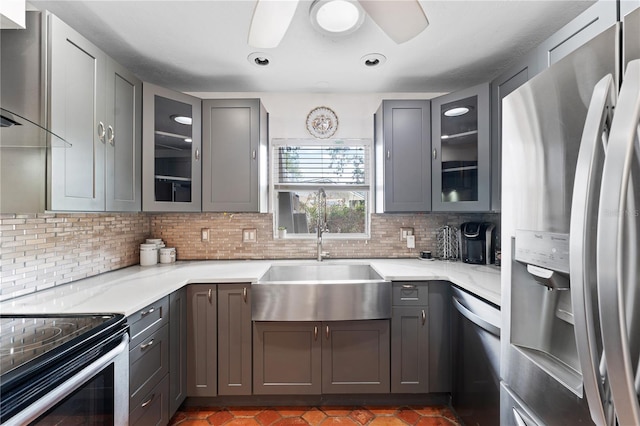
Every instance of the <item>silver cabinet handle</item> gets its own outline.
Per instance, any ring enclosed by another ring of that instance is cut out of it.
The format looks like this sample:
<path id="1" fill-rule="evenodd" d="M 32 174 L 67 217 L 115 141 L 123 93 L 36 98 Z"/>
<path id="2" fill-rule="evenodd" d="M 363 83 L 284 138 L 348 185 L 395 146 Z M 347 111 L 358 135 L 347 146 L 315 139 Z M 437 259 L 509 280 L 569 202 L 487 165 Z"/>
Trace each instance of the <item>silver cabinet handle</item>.
<path id="1" fill-rule="evenodd" d="M 146 350 L 146 349 L 154 344 L 154 338 L 147 343 L 139 345 L 141 350 Z"/>
<path id="2" fill-rule="evenodd" d="M 255 160 L 257 156 L 256 150 L 253 150 L 252 153 L 252 159 Z"/>
<path id="3" fill-rule="evenodd" d="M 150 404 L 153 400 L 155 396 L 155 394 L 151 394 L 153 395 L 146 401 L 141 404 L 141 408 L 144 408 Z"/>
<path id="4" fill-rule="evenodd" d="M 248 296 L 248 292 L 246 287 L 244 287 L 243 290 L 243 299 L 244 303 L 247 303 Z"/>
<path id="5" fill-rule="evenodd" d="M 328 324 L 326 327 L 326 338 L 329 339 L 330 335 L 330 329 Z"/>
<path id="6" fill-rule="evenodd" d="M 211 305 L 212 301 L 212 290 L 213 289 L 209 288 L 208 293 L 208 301 Z"/>
<path id="7" fill-rule="evenodd" d="M 113 128 L 110 124 L 107 128 L 107 140 L 112 146 L 114 145 L 115 133 Z"/>
<path id="8" fill-rule="evenodd" d="M 402 288 L 405 289 L 414 289 L 417 287 L 414 285 L 409 284 L 406 284 L 402 285 Z"/>
<path id="9" fill-rule="evenodd" d="M 200 152 L 198 148 L 196 148 L 195 153 L 195 160 L 198 161 L 199 161 L 200 157 Z"/>
<path id="10" fill-rule="evenodd" d="M 98 127 L 98 136 L 101 142 L 104 142 L 105 140 L 105 127 L 103 122 L 99 122 Z"/>
<path id="11" fill-rule="evenodd" d="M 387 150 L 387 152 L 386 156 L 387 160 L 389 160 L 391 156 L 390 154 L 390 150 Z"/>
<path id="12" fill-rule="evenodd" d="M 146 311 L 143 311 L 140 313 L 141 317 L 144 317 L 154 312 L 155 310 L 155 308 L 153 307 Z"/>
<path id="13" fill-rule="evenodd" d="M 423 326 L 424 326 L 426 322 L 426 313 L 424 309 L 421 311 L 422 325 Z"/>
<path id="14" fill-rule="evenodd" d="M 318 335 L 318 326 L 316 326 L 318 325 L 314 326 L 314 341 L 317 341 Z"/>
<path id="15" fill-rule="evenodd" d="M 434 148 L 432 152 L 432 158 L 435 160 L 437 157 L 437 150 Z"/>

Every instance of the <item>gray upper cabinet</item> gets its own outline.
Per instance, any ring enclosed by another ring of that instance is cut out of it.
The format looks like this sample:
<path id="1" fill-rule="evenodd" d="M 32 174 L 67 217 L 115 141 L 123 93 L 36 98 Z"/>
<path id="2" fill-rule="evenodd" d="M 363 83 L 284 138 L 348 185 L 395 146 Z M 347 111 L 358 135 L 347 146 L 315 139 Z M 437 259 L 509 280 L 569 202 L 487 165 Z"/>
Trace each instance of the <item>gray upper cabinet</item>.
<path id="1" fill-rule="evenodd" d="M 187 291 L 185 287 L 170 294 L 169 299 L 169 409 L 169 417 L 173 416 L 187 396 Z"/>
<path id="2" fill-rule="evenodd" d="M 218 286 L 218 395 L 251 395 L 252 385 L 252 329 L 251 314 L 250 283 L 244 284 L 224 284 Z"/>
<path id="3" fill-rule="evenodd" d="M 217 293 L 215 284 L 191 284 L 187 288 L 187 396 L 217 396 Z"/>
<path id="4" fill-rule="evenodd" d="M 202 210 L 216 212 L 266 212 L 267 204 L 266 176 L 267 152 L 267 114 L 259 99 L 216 99 L 218 100 L 203 100 L 203 201 Z"/>
<path id="5" fill-rule="evenodd" d="M 141 193 L 142 145 L 142 83 L 130 72 L 110 58 L 106 64 L 106 127 L 105 131 L 106 147 L 106 211 L 140 211 L 142 203 Z"/>
<path id="6" fill-rule="evenodd" d="M 431 145 L 431 106 L 429 101 L 421 100 L 384 100 L 375 115 L 376 173 L 376 212 L 422 212 L 431 210 L 431 163 L 430 159 Z"/>
<path id="7" fill-rule="evenodd" d="M 148 83 L 143 84 L 143 151 L 142 178 L 143 211 L 201 211 L 201 100 L 185 94 L 173 91 Z"/>
<path id="8" fill-rule="evenodd" d="M 65 147 L 52 147 L 48 167 L 51 171 L 47 187 L 48 209 L 53 210 L 100 211 L 105 209 L 105 142 L 106 130 L 105 77 L 107 57 L 103 52 L 55 16 L 49 15 L 49 33 L 50 47 L 49 66 L 50 102 L 49 121 L 51 131 L 67 140 L 72 145 Z"/>
<path id="9" fill-rule="evenodd" d="M 631 60 L 640 59 L 640 0 L 627 0 L 621 2 L 620 13 L 623 24 L 623 71 L 626 70 L 627 65 Z"/>
<path id="10" fill-rule="evenodd" d="M 490 206 L 490 175 L 491 161 L 489 84 L 487 83 L 444 96 L 432 100 L 432 169 L 433 173 L 432 184 L 432 211 L 488 211 Z"/>
<path id="11" fill-rule="evenodd" d="M 502 159 L 501 155 L 502 149 L 502 102 L 503 98 L 522 85 L 539 72 L 539 66 L 537 60 L 537 55 L 534 53 L 528 55 L 522 60 L 508 70 L 503 73 L 491 82 L 491 191 L 491 211 L 500 211 L 501 207 L 501 173 Z"/>
<path id="12" fill-rule="evenodd" d="M 539 64 L 544 68 L 546 68 L 563 58 L 611 26 L 614 25 L 617 19 L 617 9 L 618 5 L 616 1 L 601 0 L 597 2 L 538 46 L 537 50 Z"/>

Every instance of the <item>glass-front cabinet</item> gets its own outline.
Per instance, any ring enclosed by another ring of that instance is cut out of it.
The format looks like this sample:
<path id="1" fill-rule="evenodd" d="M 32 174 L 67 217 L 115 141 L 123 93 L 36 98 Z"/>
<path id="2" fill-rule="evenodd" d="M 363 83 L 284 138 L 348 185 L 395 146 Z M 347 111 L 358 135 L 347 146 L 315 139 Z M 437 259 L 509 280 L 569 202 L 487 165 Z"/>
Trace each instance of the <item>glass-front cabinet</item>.
<path id="1" fill-rule="evenodd" d="M 147 83 L 144 83 L 143 90 L 144 131 L 143 142 L 143 211 L 201 211 L 201 100 L 187 95 Z"/>
<path id="2" fill-rule="evenodd" d="M 490 109 L 489 84 L 483 84 L 432 100 L 432 211 L 488 211 L 490 207 L 491 172 L 490 167 L 491 156 L 490 147 Z"/>

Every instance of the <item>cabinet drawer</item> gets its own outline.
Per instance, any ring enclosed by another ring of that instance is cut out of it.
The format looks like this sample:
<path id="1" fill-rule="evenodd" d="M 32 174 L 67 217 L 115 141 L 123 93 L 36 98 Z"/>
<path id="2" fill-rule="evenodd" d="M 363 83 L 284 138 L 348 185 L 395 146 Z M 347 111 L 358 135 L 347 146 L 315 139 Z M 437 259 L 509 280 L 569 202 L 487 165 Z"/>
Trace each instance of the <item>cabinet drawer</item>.
<path id="1" fill-rule="evenodd" d="M 398 306 L 428 306 L 428 284 L 425 282 L 393 282 L 392 291 L 392 295 L 393 305 Z"/>
<path id="2" fill-rule="evenodd" d="M 153 388 L 168 372 L 168 358 L 169 341 L 168 326 L 166 325 L 159 330 L 155 332 L 143 335 L 144 339 L 140 343 L 135 346 L 131 347 L 129 354 L 130 370 L 129 391 L 130 389 L 130 409 L 142 402 L 149 389 Z"/>
<path id="3" fill-rule="evenodd" d="M 129 425 L 133 426 L 162 425 L 166 425 L 169 421 L 168 402 L 169 384 L 167 374 L 150 392 L 147 392 L 139 404 L 130 406 L 131 411 Z"/>
<path id="4" fill-rule="evenodd" d="M 168 297 L 165 297 L 129 316 L 127 319 L 130 328 L 131 348 L 141 342 L 143 333 L 151 332 L 158 329 L 168 322 Z"/>

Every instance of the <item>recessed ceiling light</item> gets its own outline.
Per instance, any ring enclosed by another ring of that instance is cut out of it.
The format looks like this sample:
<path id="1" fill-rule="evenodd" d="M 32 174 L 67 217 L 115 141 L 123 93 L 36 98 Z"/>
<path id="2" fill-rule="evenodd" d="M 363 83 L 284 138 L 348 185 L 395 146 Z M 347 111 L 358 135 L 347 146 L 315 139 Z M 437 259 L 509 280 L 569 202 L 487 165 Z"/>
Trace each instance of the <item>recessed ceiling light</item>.
<path id="1" fill-rule="evenodd" d="M 357 30 L 362 24 L 364 20 L 364 14 L 361 8 L 356 2 L 345 0 L 315 0 L 310 7 L 310 16 L 311 22 L 314 27 L 322 32 L 332 35 L 344 35 L 349 34 Z"/>
<path id="2" fill-rule="evenodd" d="M 373 54 L 369 54 L 362 57 L 361 60 L 366 67 L 375 67 L 383 64 L 386 62 L 386 58 L 384 55 L 377 53 L 371 53 Z"/>
<path id="3" fill-rule="evenodd" d="M 255 52 L 250 54 L 247 58 L 248 61 L 254 65 L 261 67 L 264 67 L 270 64 L 271 61 L 268 55 L 264 53 L 260 52 Z"/>
<path id="4" fill-rule="evenodd" d="M 190 117 L 178 115 L 172 115 L 171 118 L 172 119 L 176 122 L 180 124 L 187 125 L 192 125 L 192 118 Z"/>
<path id="5" fill-rule="evenodd" d="M 444 115 L 450 117 L 455 117 L 463 115 L 469 112 L 471 108 L 467 107 L 456 107 L 449 109 L 444 112 Z"/>

